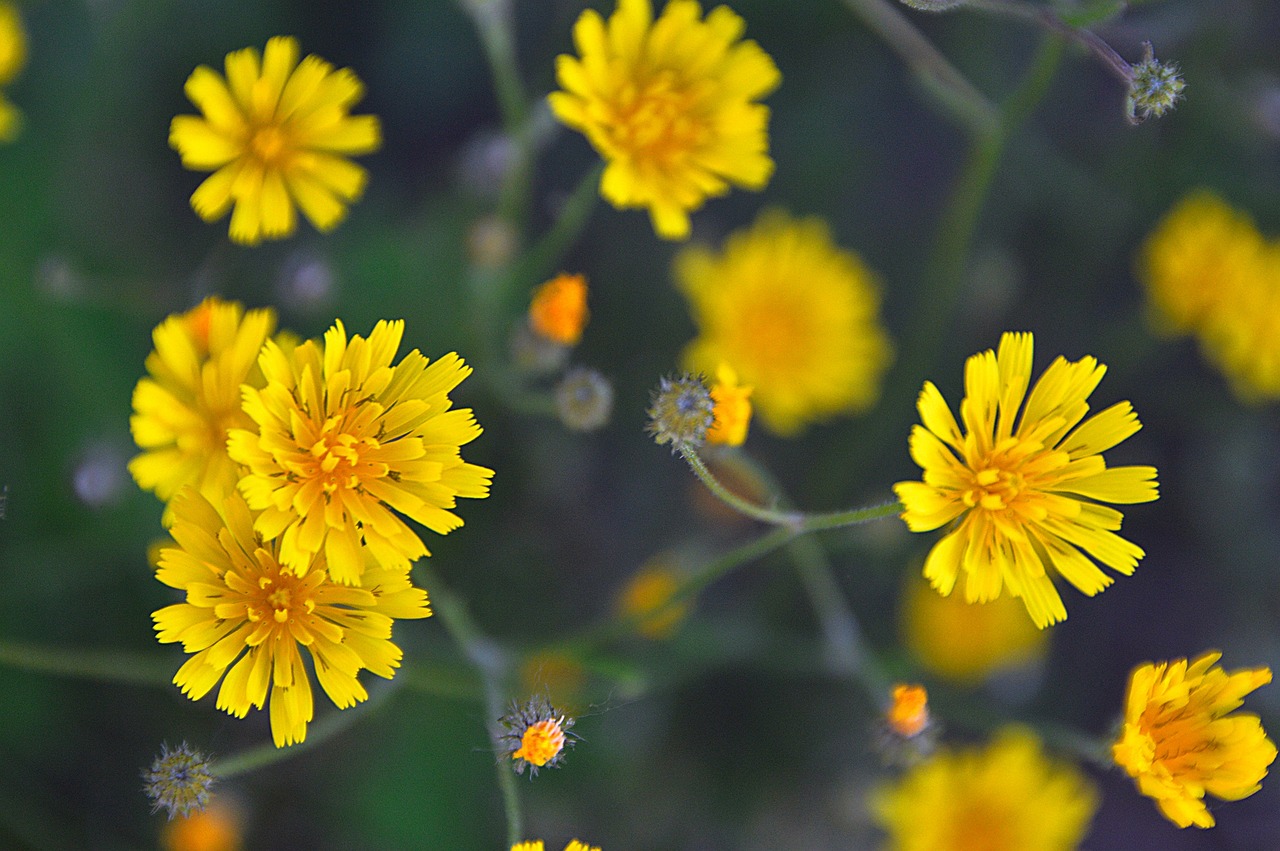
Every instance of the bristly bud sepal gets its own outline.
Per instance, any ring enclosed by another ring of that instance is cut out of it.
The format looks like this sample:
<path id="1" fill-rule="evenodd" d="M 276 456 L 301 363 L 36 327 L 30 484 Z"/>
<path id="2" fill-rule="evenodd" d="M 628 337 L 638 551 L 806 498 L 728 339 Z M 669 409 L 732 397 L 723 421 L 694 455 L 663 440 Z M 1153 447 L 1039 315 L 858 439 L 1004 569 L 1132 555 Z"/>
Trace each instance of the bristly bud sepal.
<path id="1" fill-rule="evenodd" d="M 677 378 L 663 377 L 653 395 L 651 407 L 647 410 L 650 420 L 647 429 L 659 445 L 670 443 L 674 452 L 698 448 L 703 442 L 714 421 L 714 401 L 703 377 L 685 374 Z"/>
<path id="2" fill-rule="evenodd" d="M 152 800 L 152 813 L 167 808 L 170 821 L 177 815 L 186 817 L 195 812 L 203 811 L 208 803 L 211 789 L 215 781 L 211 759 L 184 742 L 172 751 L 164 742 L 160 755 L 155 758 L 150 769 L 143 772 L 144 790 Z"/>
<path id="3" fill-rule="evenodd" d="M 1137 125 L 1154 116 L 1158 118 L 1172 109 L 1182 97 L 1185 86 L 1177 65 L 1172 63 L 1165 64 L 1156 60 L 1151 42 L 1145 42 L 1143 46 L 1144 53 L 1142 61 L 1133 66 L 1126 101 L 1126 117 L 1131 125 Z"/>

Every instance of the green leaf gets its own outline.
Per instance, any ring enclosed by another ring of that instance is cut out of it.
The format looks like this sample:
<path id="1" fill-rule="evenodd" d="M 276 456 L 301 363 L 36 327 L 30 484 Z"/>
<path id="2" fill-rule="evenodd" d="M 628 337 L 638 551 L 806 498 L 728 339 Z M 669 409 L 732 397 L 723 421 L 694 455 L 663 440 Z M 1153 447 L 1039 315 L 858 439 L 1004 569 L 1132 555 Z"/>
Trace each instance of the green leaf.
<path id="1" fill-rule="evenodd" d="M 1082 0 L 1078 2 L 1056 4 L 1059 15 L 1062 21 L 1074 27 L 1083 28 L 1096 26 L 1107 22 L 1119 16 L 1130 3 L 1125 0 Z"/>

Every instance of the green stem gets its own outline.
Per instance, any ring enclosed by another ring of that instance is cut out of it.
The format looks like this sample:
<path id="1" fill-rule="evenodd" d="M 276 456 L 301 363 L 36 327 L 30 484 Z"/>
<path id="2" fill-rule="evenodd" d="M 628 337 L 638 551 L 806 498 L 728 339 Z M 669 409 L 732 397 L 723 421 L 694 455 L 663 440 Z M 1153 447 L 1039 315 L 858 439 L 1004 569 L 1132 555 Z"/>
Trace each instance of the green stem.
<path id="1" fill-rule="evenodd" d="M 502 759 L 504 749 L 500 739 L 497 721 L 506 711 L 502 684 L 510 671 L 510 660 L 506 651 L 480 631 L 463 602 L 429 570 L 423 568 L 431 594 L 434 610 L 446 630 L 483 677 L 487 719 L 486 728 L 494 754 L 498 785 L 502 796 L 507 827 L 507 845 L 512 846 L 522 841 L 523 817 L 514 773 L 509 762 Z"/>
<path id="2" fill-rule="evenodd" d="M 215 760 L 211 769 L 214 776 L 225 779 L 251 772 L 288 759 L 320 746 L 389 703 L 391 697 L 405 685 L 403 679 L 397 678 L 370 693 L 369 698 L 357 707 L 332 713 L 311 724 L 306 737 L 303 741 L 288 747 L 279 748 L 270 743 L 246 750 L 222 759 Z"/>
<path id="3" fill-rule="evenodd" d="M 1000 127 L 1000 111 L 968 79 L 951 64 L 899 9 L 887 0 L 845 0 L 845 4 L 894 51 L 898 54 L 913 72 L 974 138 L 993 136 Z"/>
<path id="4" fill-rule="evenodd" d="M 172 661 L 167 655 L 133 653 L 129 652 L 46 647 L 22 642 L 0 641 L 0 665 L 38 673 L 103 682 L 153 686 L 171 686 L 174 669 Z"/>
<path id="5" fill-rule="evenodd" d="M 1090 30 L 1074 26 L 1062 20 L 1049 7 L 1030 4 L 1019 0 L 967 0 L 963 7 L 1031 21 L 1049 31 L 1065 37 L 1084 47 L 1092 53 L 1122 82 L 1128 85 L 1133 79 L 1133 67 L 1104 40 Z"/>
<path id="6" fill-rule="evenodd" d="M 677 450 L 697 476 L 711 493 L 727 505 L 745 516 L 770 524 L 796 529 L 804 519 L 804 515 L 795 511 L 780 511 L 757 505 L 739 496 L 722 484 L 709 469 L 694 446 L 687 444 L 677 445 Z"/>
<path id="7" fill-rule="evenodd" d="M 548 276 L 564 254 L 578 238 L 595 207 L 599 194 L 598 186 L 605 165 L 602 161 L 583 175 L 563 203 L 553 224 L 529 249 L 517 264 L 512 276 L 518 281 L 535 282 Z"/>

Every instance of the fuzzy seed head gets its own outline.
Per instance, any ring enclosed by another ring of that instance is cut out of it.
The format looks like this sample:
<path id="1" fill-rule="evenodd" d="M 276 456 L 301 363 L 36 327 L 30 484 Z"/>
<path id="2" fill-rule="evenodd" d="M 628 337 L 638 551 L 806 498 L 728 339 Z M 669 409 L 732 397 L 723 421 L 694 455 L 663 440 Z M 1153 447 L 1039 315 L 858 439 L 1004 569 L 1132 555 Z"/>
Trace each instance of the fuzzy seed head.
<path id="1" fill-rule="evenodd" d="M 203 811 L 209 800 L 210 790 L 215 781 L 210 759 L 184 742 L 172 751 L 163 743 L 161 754 L 154 760 L 150 769 L 143 772 L 144 790 L 152 800 L 152 813 L 167 808 L 170 821 L 177 815 L 186 817 L 193 812 Z"/>
<path id="2" fill-rule="evenodd" d="M 713 423 L 715 405 L 709 390 L 701 377 L 686 374 L 676 378 L 664 377 L 653 397 L 648 413 L 650 420 L 648 431 L 659 445 L 671 443 L 673 450 L 701 445 Z"/>

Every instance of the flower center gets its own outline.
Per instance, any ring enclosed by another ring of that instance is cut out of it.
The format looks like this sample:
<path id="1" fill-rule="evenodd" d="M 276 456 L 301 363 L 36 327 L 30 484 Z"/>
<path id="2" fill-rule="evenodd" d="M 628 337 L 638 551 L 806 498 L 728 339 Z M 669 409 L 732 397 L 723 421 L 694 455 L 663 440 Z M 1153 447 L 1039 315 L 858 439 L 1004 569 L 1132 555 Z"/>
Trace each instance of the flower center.
<path id="1" fill-rule="evenodd" d="M 308 615 L 314 610 L 315 606 L 304 580 L 291 574 L 277 570 L 258 579 L 258 592 L 248 604 L 247 611 L 247 619 L 252 622 L 271 620 L 278 624 L 285 624 L 297 617 Z"/>
<path id="2" fill-rule="evenodd" d="M 281 166 L 288 155 L 289 142 L 288 137 L 279 126 L 270 124 L 261 127 L 254 131 L 250 140 L 250 148 L 256 158 L 265 166 Z"/>
<path id="3" fill-rule="evenodd" d="M 566 737 L 561 724 L 563 718 L 540 721 L 528 727 L 521 738 L 521 747 L 512 753 L 512 759 L 523 759 L 535 766 L 542 767 L 563 750 Z"/>
<path id="4" fill-rule="evenodd" d="M 959 814 L 953 829 L 952 840 L 946 847 L 950 851 L 1014 851 L 1021 846 L 1016 842 L 1008 825 L 1011 814 L 990 802 L 975 801 L 971 799 L 968 806 Z"/>
<path id="5" fill-rule="evenodd" d="M 614 106 L 614 116 L 610 122 L 614 143 L 637 160 L 662 167 L 676 165 L 704 143 L 710 132 L 696 107 L 697 93 L 679 86 L 674 72 L 663 70 L 641 87 L 630 85 L 623 90 Z"/>
<path id="6" fill-rule="evenodd" d="M 750 342 L 751 352 L 749 360 L 757 366 L 757 372 L 784 371 L 789 375 L 794 373 L 801 364 L 807 363 L 811 345 L 811 323 L 800 306 L 783 298 L 765 298 L 750 306 L 743 312 L 741 324 L 742 339 Z M 745 352 L 742 360 L 748 360 Z"/>
<path id="7" fill-rule="evenodd" d="M 362 454 L 379 449 L 381 445 L 377 438 L 356 436 L 343 429 L 343 418 L 334 416 L 326 420 L 319 438 L 308 450 L 317 463 L 310 472 L 313 478 L 319 479 L 326 493 L 332 493 L 339 488 L 358 489 L 363 478 L 379 478 L 386 475 L 389 468 L 384 464 L 375 464 L 362 459 Z"/>
<path id="8" fill-rule="evenodd" d="M 968 487 L 960 494 L 963 501 L 968 507 L 979 507 L 995 513 L 1014 507 L 1028 511 L 1036 489 L 1036 469 L 1044 466 L 1034 462 L 1028 468 L 1028 460 L 1034 461 L 1037 451 L 1042 448 L 1040 444 L 1011 436 L 996 444 L 986 456 L 969 465 L 972 471 Z"/>

